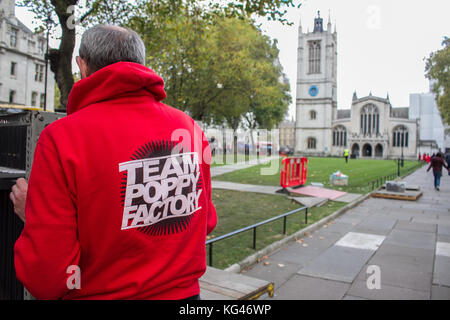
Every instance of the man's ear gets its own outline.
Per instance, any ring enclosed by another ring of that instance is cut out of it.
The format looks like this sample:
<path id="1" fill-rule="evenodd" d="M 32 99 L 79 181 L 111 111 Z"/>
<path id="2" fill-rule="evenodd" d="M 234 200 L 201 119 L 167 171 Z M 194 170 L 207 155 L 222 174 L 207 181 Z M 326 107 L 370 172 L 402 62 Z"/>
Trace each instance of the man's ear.
<path id="1" fill-rule="evenodd" d="M 88 71 L 88 67 L 86 61 L 81 58 L 82 57 L 77 56 L 76 59 L 77 64 L 80 70 L 81 78 L 81 79 L 85 78 L 89 75 Z"/>

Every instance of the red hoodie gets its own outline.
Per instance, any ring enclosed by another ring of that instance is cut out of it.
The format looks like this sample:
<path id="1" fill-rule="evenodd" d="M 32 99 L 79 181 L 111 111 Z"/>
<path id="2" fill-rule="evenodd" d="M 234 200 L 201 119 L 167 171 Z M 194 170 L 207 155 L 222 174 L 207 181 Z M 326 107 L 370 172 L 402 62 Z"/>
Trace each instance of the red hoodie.
<path id="1" fill-rule="evenodd" d="M 15 246 L 15 262 L 17 277 L 36 299 L 180 299 L 199 294 L 198 280 L 206 270 L 205 239 L 217 223 L 216 212 L 211 200 L 210 163 L 211 156 L 208 142 L 198 125 L 183 112 L 159 102 L 166 97 L 163 80 L 150 69 L 135 63 L 120 62 L 104 68 L 75 84 L 70 94 L 67 109 L 68 116 L 49 125 L 41 134 L 37 144 L 28 189 L 25 227 Z"/>

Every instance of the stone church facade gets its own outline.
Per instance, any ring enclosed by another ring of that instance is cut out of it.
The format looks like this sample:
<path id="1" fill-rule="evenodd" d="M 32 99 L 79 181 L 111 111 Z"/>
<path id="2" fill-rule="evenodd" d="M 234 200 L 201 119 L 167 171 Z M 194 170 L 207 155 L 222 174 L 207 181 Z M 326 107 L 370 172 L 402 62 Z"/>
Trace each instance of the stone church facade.
<path id="1" fill-rule="evenodd" d="M 45 67 L 46 37 L 41 34 L 36 34 L 24 25 L 15 15 L 15 0 L 0 0 L 0 105 L 12 105 L 43 108 L 45 103 Z M 55 82 L 54 75 L 48 65 L 47 90 L 47 102 L 46 111 L 54 111 L 54 100 Z"/>
<path id="2" fill-rule="evenodd" d="M 325 29 L 319 12 L 314 21 L 314 28 L 312 32 L 303 33 L 301 23 L 299 27 L 298 46 L 297 73 L 296 124 L 295 149 L 297 154 L 309 156 L 342 156 L 347 147 L 355 157 L 385 159 L 403 157 L 413 159 L 417 158 L 417 148 L 418 126 L 417 120 L 409 119 L 409 108 L 396 108 L 391 105 L 389 97 L 383 98 L 370 95 L 358 99 L 356 91 L 353 95 L 352 104 L 349 109 L 337 109 L 337 37 L 336 28 L 333 32 L 330 18 Z"/>

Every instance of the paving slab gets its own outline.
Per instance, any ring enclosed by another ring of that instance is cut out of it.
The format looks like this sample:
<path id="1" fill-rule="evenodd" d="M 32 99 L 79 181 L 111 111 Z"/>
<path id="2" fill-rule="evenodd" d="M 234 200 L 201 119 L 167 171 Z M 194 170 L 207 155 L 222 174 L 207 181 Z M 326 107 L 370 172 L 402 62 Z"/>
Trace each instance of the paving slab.
<path id="1" fill-rule="evenodd" d="M 367 285 L 366 281 L 356 280 L 352 285 L 347 294 L 355 296 L 372 300 L 425 300 L 430 299 L 430 291 L 421 291 L 405 288 L 398 287 L 382 284 L 380 289 L 369 289 Z"/>
<path id="2" fill-rule="evenodd" d="M 450 287 L 446 287 L 437 285 L 433 285 L 431 291 L 431 299 L 434 300 L 450 300 Z"/>
<path id="3" fill-rule="evenodd" d="M 289 198 L 301 204 L 301 205 L 309 207 L 320 206 L 324 204 L 328 201 L 328 198 L 318 197 L 287 197 Z"/>
<path id="4" fill-rule="evenodd" d="M 297 270 L 302 267 L 325 251 L 341 238 L 341 234 L 331 233 L 327 233 L 323 235 L 319 231 L 313 234 L 313 238 L 305 237 L 301 239 L 297 242 L 293 242 L 292 244 L 281 249 L 269 256 L 271 259 L 278 262 L 284 262 L 297 264 L 298 266 Z"/>
<path id="5" fill-rule="evenodd" d="M 350 203 L 357 200 L 363 196 L 362 194 L 348 193 L 344 195 L 334 199 L 333 201 L 341 202 Z"/>
<path id="6" fill-rule="evenodd" d="M 279 250 L 270 256 L 271 259 L 276 262 L 293 264 L 297 265 L 297 270 L 305 265 L 323 252 L 326 249 L 322 249 L 313 247 L 304 247 L 298 243 L 294 243 L 290 247 Z"/>
<path id="7" fill-rule="evenodd" d="M 359 273 L 361 269 L 373 254 L 374 250 L 368 250 L 358 249 L 334 245 L 327 250 L 298 271 L 298 274 L 326 279 L 351 283 Z"/>
<path id="8" fill-rule="evenodd" d="M 424 211 L 424 213 L 438 213 L 442 212 L 447 213 L 449 212 L 448 207 L 433 205 L 428 204 L 424 203 L 419 203 L 415 202 L 417 203 L 405 204 L 404 205 L 403 203 L 402 208 L 411 209 L 420 209 Z"/>
<path id="9" fill-rule="evenodd" d="M 268 194 L 284 196 L 283 194 L 276 192 L 281 188 L 274 186 L 269 186 L 255 185 L 238 183 L 223 181 L 212 180 L 211 184 L 213 189 L 223 189 L 236 191 L 249 192 Z"/>
<path id="10" fill-rule="evenodd" d="M 324 197 L 333 200 L 347 194 L 346 192 L 336 191 L 336 190 L 319 187 L 311 186 L 306 186 L 296 189 L 292 189 L 289 191 L 293 194 L 304 195 L 315 197 Z"/>
<path id="11" fill-rule="evenodd" d="M 322 229 L 325 229 L 329 231 L 327 232 L 332 232 L 337 233 L 342 235 L 348 232 L 354 228 L 355 227 L 352 223 L 342 222 L 341 222 L 337 220 L 336 219 L 334 223 L 330 223 L 323 226 Z"/>
<path id="12" fill-rule="evenodd" d="M 388 244 L 408 247 L 416 249 L 434 249 L 435 247 L 436 236 L 437 235 L 425 232 L 409 231 L 394 229 L 385 240 L 385 244 Z"/>
<path id="13" fill-rule="evenodd" d="M 334 245 L 341 246 L 351 248 L 366 250 L 371 250 L 376 251 L 380 245 L 381 245 L 385 238 L 384 236 L 369 234 L 359 233 L 353 232 L 349 232 L 343 237 Z"/>
<path id="14" fill-rule="evenodd" d="M 381 285 L 388 285 L 403 288 L 407 288 L 422 291 L 431 291 L 432 276 L 431 267 L 429 272 L 425 272 L 420 270 L 409 270 L 402 267 L 401 265 L 397 264 L 397 266 L 393 265 L 389 262 L 375 264 L 370 260 L 367 264 L 361 271 L 356 280 L 367 281 L 371 273 L 367 273 L 368 267 L 374 265 L 380 268 L 380 281 Z"/>
<path id="15" fill-rule="evenodd" d="M 355 226 L 359 224 L 363 221 L 368 217 L 367 215 L 353 214 L 346 214 L 336 219 L 336 223 L 346 223 Z"/>
<path id="16" fill-rule="evenodd" d="M 416 231 L 423 232 L 436 233 L 437 231 L 437 224 L 430 224 L 417 222 L 403 221 L 398 221 L 394 228 L 395 229 L 403 230 L 408 231 Z"/>
<path id="17" fill-rule="evenodd" d="M 270 257 L 252 266 L 250 270 L 246 270 L 246 272 L 242 274 L 259 279 L 264 279 L 268 281 L 273 282 L 276 290 L 282 285 L 289 279 L 297 272 L 299 265 L 292 263 L 288 263 L 284 261 L 281 262 L 274 258 Z"/>
<path id="18" fill-rule="evenodd" d="M 450 243 L 450 235 L 440 234 L 438 234 L 437 237 L 437 241 L 440 242 L 445 242 Z"/>
<path id="19" fill-rule="evenodd" d="M 436 242 L 436 250 L 435 252 L 436 256 L 441 256 L 450 257 L 450 243 L 444 242 Z"/>
<path id="20" fill-rule="evenodd" d="M 433 284 L 435 284 L 443 286 L 449 286 L 450 288 L 450 257 L 444 256 L 436 255 L 434 267 L 433 278 Z"/>
<path id="21" fill-rule="evenodd" d="M 390 232 L 393 228 L 397 222 L 397 219 L 394 218 L 389 216 L 371 216 L 366 219 L 359 224 L 358 223 L 358 227 L 363 228 L 366 230 L 382 231 L 386 232 Z"/>
<path id="22" fill-rule="evenodd" d="M 389 268 L 414 272 L 430 273 L 433 271 L 434 249 L 422 249 L 389 244 L 388 245 L 386 239 L 382 246 L 377 251 L 367 264 L 385 266 L 387 270 Z"/>
<path id="23" fill-rule="evenodd" d="M 339 300 L 343 298 L 350 286 L 350 284 L 341 282 L 322 279 L 299 275 L 295 275 L 276 291 L 273 299 L 290 300 Z"/>
<path id="24" fill-rule="evenodd" d="M 418 216 L 423 216 L 424 212 L 424 210 L 419 208 L 404 208 L 400 207 L 392 208 L 388 208 L 384 207 L 383 210 L 387 210 L 386 214 L 400 214 Z"/>
<path id="25" fill-rule="evenodd" d="M 436 224 L 446 226 L 450 226 L 450 221 L 442 220 L 437 218 L 421 217 L 414 217 L 413 219 L 412 217 L 412 222 L 416 222 L 432 224 Z"/>

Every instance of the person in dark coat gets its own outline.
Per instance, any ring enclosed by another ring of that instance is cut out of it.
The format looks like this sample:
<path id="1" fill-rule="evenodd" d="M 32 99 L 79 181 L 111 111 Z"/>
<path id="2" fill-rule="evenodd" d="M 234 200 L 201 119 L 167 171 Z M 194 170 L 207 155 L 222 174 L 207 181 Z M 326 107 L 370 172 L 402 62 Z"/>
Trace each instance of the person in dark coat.
<path id="1" fill-rule="evenodd" d="M 443 158 L 441 153 L 439 151 L 431 160 L 430 165 L 427 170 L 427 173 L 432 167 L 433 169 L 434 179 L 434 183 L 435 189 L 439 191 L 440 183 L 440 179 L 442 175 L 442 169 L 443 165 L 448 171 L 449 169 Z"/>
<path id="2" fill-rule="evenodd" d="M 448 167 L 450 163 L 450 152 L 448 152 L 445 156 L 445 160 L 447 164 Z M 450 175 L 450 169 L 448 172 L 448 175 Z"/>

